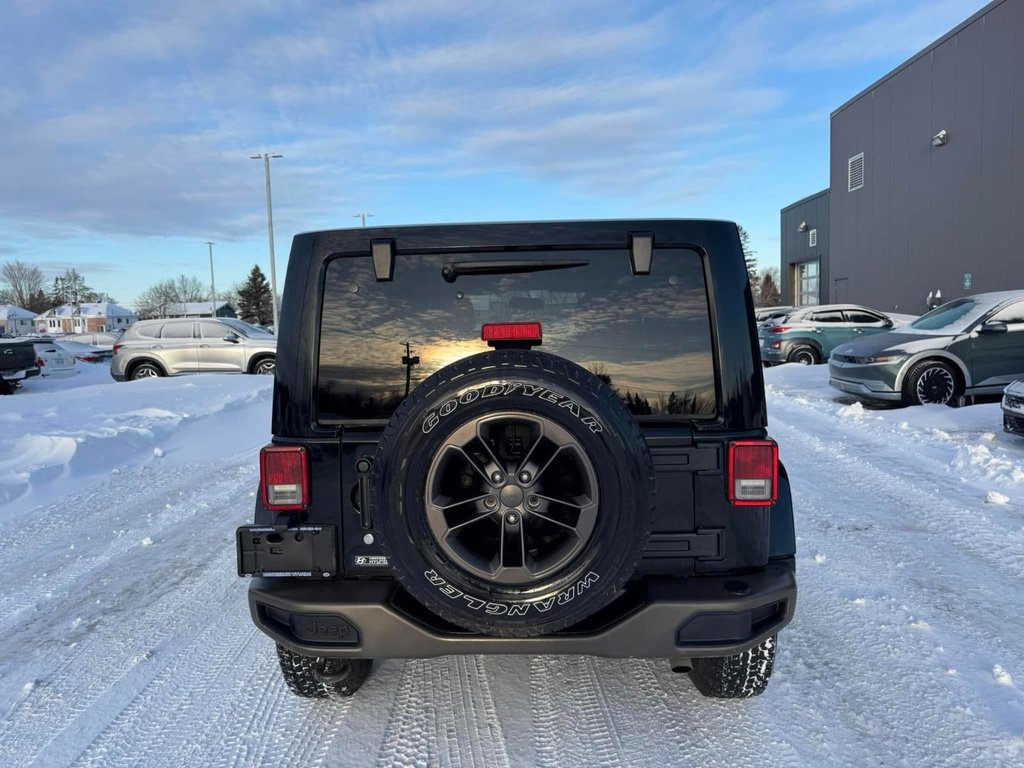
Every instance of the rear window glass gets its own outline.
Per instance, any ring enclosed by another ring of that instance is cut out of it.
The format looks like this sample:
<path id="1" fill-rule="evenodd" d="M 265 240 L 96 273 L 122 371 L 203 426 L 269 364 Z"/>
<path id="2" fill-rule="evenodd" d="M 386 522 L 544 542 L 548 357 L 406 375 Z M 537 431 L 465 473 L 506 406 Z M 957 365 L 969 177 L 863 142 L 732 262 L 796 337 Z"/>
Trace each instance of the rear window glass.
<path id="1" fill-rule="evenodd" d="M 708 416 L 715 414 L 716 402 L 707 294 L 700 255 L 688 249 L 656 250 L 650 275 L 633 276 L 627 250 L 500 254 L 398 255 L 392 282 L 376 282 L 370 257 L 339 257 L 330 262 L 326 272 L 321 327 L 317 407 L 321 421 L 386 419 L 417 384 L 445 365 L 490 348 L 479 338 L 483 322 L 540 321 L 543 331 L 542 351 L 570 359 L 607 381 L 637 417 Z M 583 262 L 587 265 L 517 273 L 463 274 L 450 284 L 442 278 L 442 266 L 450 261 L 473 262 L 511 259 Z"/>
<path id="2" fill-rule="evenodd" d="M 160 331 L 163 326 L 158 324 L 152 325 L 137 325 L 133 331 L 136 336 L 144 338 L 159 338 Z"/>
<path id="3" fill-rule="evenodd" d="M 193 322 L 188 322 L 184 323 L 168 323 L 163 326 L 160 338 L 165 339 L 178 339 L 193 338 Z"/>

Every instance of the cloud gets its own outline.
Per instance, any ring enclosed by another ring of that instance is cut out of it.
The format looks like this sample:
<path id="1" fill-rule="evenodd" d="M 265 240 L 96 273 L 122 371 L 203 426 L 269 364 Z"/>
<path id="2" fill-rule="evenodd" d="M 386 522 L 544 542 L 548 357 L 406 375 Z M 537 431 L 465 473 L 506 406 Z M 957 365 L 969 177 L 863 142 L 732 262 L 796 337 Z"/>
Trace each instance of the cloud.
<path id="1" fill-rule="evenodd" d="M 448 182 L 490 175 L 527 181 L 569 195 L 646 207 L 696 200 L 738 185 L 764 161 L 762 126 L 783 115 L 797 86 L 787 69 L 847 66 L 858 55 L 884 57 L 911 45 L 963 8 L 950 0 L 904 7 L 844 0 L 748 6 L 722 2 L 657 6 L 598 0 L 577 0 L 539 5 L 418 0 L 375 0 L 337 5 L 302 1 L 216 4 L 203 0 L 141 4 L 122 1 L 81 10 L 70 3 L 39 4 L 6 20 L 9 44 L 0 51 L 5 80 L 0 92 L 5 138 L 0 150 L 0 224 L 37 238 L 123 235 L 243 239 L 263 232 L 263 173 L 247 155 L 272 148 L 287 155 L 273 166 L 276 225 L 285 233 L 336 221 L 356 200 L 397 197 L 415 180 L 434 179 L 439 188 L 474 189 Z"/>

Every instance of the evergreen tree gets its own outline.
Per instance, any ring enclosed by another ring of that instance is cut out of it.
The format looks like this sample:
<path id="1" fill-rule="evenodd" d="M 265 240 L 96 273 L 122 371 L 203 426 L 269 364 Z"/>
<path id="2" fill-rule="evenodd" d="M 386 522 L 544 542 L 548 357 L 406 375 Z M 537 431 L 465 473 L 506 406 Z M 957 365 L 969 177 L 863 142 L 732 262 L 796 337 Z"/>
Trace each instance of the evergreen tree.
<path id="1" fill-rule="evenodd" d="M 273 316 L 272 294 L 269 283 L 258 265 L 254 265 L 246 281 L 238 290 L 238 314 L 242 320 L 258 325 L 266 325 L 272 322 Z"/>
<path id="2" fill-rule="evenodd" d="M 751 248 L 749 234 L 741 225 L 737 226 L 740 241 L 752 290 L 756 290 L 757 284 L 757 266 L 756 253 Z M 756 299 L 755 295 L 755 304 L 757 304 Z"/>

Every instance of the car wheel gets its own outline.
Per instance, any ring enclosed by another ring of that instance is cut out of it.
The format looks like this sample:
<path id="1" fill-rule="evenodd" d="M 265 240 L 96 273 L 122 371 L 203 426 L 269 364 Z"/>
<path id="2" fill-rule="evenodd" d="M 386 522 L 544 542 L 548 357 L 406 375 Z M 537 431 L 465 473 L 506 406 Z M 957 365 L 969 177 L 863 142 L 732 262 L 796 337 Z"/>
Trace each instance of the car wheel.
<path id="1" fill-rule="evenodd" d="M 934 360 L 920 362 L 908 373 L 904 389 L 904 399 L 908 404 L 917 405 L 935 404 L 944 405 L 954 405 L 960 396 L 960 387 L 956 373 L 950 364 Z"/>
<path id="2" fill-rule="evenodd" d="M 594 374 L 566 360 L 543 352 L 503 351 L 475 355 L 440 369 L 403 400 L 382 436 L 373 470 L 370 511 L 393 569 L 409 595 L 436 614 L 470 631 L 505 637 L 529 637 L 557 631 L 589 617 L 621 594 L 625 582 L 634 574 L 653 523 L 654 483 L 651 456 L 639 427 L 617 394 Z"/>
<path id="3" fill-rule="evenodd" d="M 764 692 L 772 675 L 777 644 L 776 636 L 771 636 L 755 647 L 741 653 L 726 657 L 694 658 L 690 678 L 700 693 L 705 697 L 725 699 L 741 699 L 755 697 Z"/>
<path id="4" fill-rule="evenodd" d="M 352 696 L 363 684 L 370 672 L 373 662 L 369 659 L 333 659 L 305 656 L 278 645 L 277 653 L 282 675 L 290 691 L 300 697 L 318 699 Z"/>
<path id="5" fill-rule="evenodd" d="M 787 362 L 797 363 L 803 365 L 815 365 L 820 362 L 820 358 L 815 348 L 809 345 L 797 345 L 791 349 L 787 357 Z"/>
<path id="6" fill-rule="evenodd" d="M 149 363 L 142 363 L 133 369 L 131 376 L 131 380 L 137 380 L 151 378 L 155 378 L 163 376 L 163 372 L 155 364 Z"/>
<path id="7" fill-rule="evenodd" d="M 253 373 L 259 375 L 274 375 L 276 370 L 276 362 L 275 358 L 264 358 L 256 363 L 253 368 Z"/>

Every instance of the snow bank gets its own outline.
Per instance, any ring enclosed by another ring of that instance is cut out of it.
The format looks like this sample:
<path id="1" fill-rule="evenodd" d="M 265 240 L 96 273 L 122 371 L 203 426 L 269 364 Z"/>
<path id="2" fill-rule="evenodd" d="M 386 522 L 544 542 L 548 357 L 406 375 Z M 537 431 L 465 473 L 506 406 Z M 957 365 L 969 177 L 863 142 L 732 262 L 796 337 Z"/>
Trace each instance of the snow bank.
<path id="1" fill-rule="evenodd" d="M 801 407 L 818 414 L 829 414 L 846 423 L 860 435 L 906 444 L 906 450 L 914 453 L 927 463 L 937 465 L 934 471 L 950 472 L 979 487 L 979 497 L 984 500 L 989 491 L 1006 503 L 1024 502 L 1024 439 L 1003 432 L 1001 409 L 999 403 L 988 403 L 955 408 L 944 406 L 907 407 L 866 405 L 830 387 L 827 366 L 804 366 L 788 364 L 764 370 L 769 402 L 785 406 L 789 418 L 793 407 Z"/>
<path id="2" fill-rule="evenodd" d="M 14 395 L 0 398 L 0 424 L 6 437 L 0 444 L 0 521 L 11 515 L 16 500 L 19 508 L 28 502 L 36 504 L 73 489 L 77 483 L 128 465 L 157 460 L 172 461 L 176 457 L 194 462 L 210 456 L 237 453 L 233 443 L 246 424 L 239 421 L 247 407 L 270 401 L 272 377 L 204 375 L 118 383 L 111 379 L 107 365 L 81 364 L 82 374 L 71 379 L 39 382 L 33 379 Z M 265 406 L 257 410 L 270 439 Z M 199 433 L 190 427 L 201 423 L 205 436 L 198 440 Z"/>

